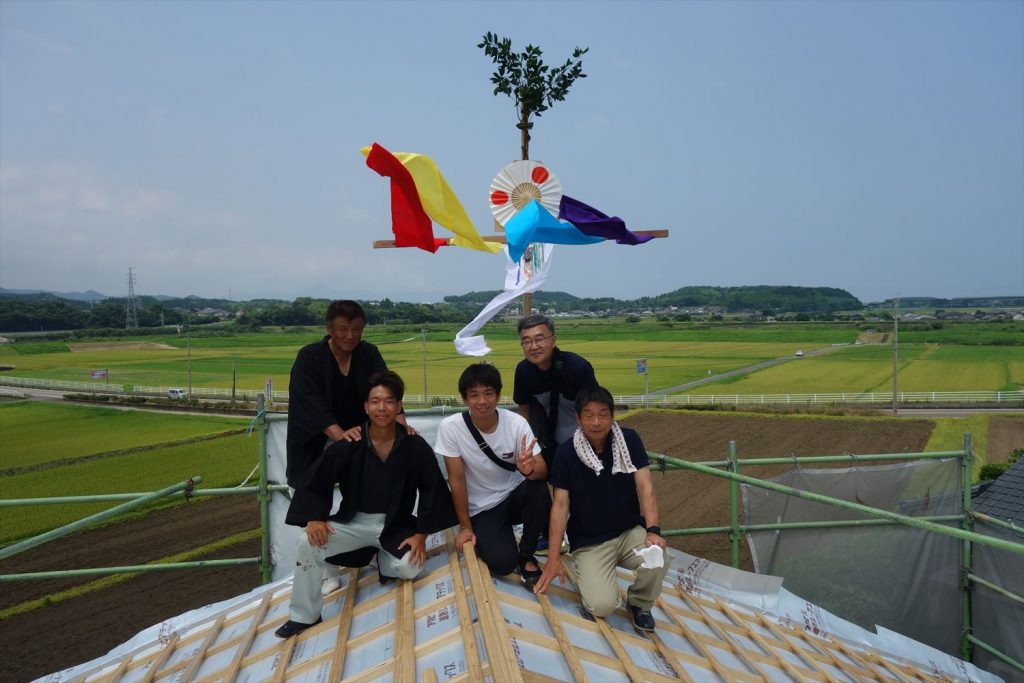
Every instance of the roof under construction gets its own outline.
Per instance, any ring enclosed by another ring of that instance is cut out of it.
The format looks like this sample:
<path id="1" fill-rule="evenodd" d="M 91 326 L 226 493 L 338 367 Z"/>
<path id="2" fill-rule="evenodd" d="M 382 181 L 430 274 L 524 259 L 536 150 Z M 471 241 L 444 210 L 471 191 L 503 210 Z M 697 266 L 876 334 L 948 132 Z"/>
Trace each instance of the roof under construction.
<path id="1" fill-rule="evenodd" d="M 779 578 L 745 572 L 673 551 L 672 567 L 653 612 L 658 626 L 654 634 L 637 633 L 623 608 L 606 618 L 593 619 L 583 610 L 575 584 L 571 556 L 566 556 L 567 583 L 553 585 L 545 596 L 536 596 L 522 587 L 515 577 L 492 577 L 468 544 L 464 555 L 454 551 L 452 530 L 428 538 L 428 559 L 419 579 L 380 585 L 375 567 L 345 571 L 341 587 L 325 598 L 322 623 L 286 641 L 273 633 L 288 617 L 290 577 L 151 627 L 106 656 L 42 679 L 48 681 L 376 681 L 763 681 L 995 681 L 1000 679 L 939 651 L 883 629 L 874 634 L 838 618 L 782 589 Z M 632 574 L 620 569 L 620 590 L 624 594 Z"/>

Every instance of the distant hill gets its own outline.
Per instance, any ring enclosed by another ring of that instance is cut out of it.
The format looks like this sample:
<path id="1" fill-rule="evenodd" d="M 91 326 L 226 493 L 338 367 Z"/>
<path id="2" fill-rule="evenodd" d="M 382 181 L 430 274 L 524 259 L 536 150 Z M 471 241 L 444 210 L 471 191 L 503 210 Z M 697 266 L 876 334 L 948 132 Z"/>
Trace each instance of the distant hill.
<path id="1" fill-rule="evenodd" d="M 973 297 L 951 298 L 917 297 L 900 297 L 899 302 L 901 309 L 923 309 L 990 308 L 1009 307 L 1013 308 L 1024 307 L 1024 296 L 1007 296 L 1005 297 Z M 879 302 L 873 302 L 866 305 L 867 308 L 873 308 L 893 309 L 895 302 L 892 298 Z"/>
<path id="2" fill-rule="evenodd" d="M 622 300 L 611 298 L 582 298 L 563 292 L 542 291 L 534 294 L 534 305 L 562 310 L 605 310 L 618 311 L 674 307 L 682 309 L 717 307 L 727 312 L 769 310 L 778 312 L 809 313 L 845 310 L 859 310 L 864 306 L 856 297 L 841 289 L 822 287 L 770 286 L 715 287 L 691 286 L 653 297 L 644 297 L 633 300 Z M 483 305 L 497 295 L 495 290 L 443 297 L 449 303 Z"/>
<path id="3" fill-rule="evenodd" d="M 545 312 L 605 315 L 642 315 L 651 310 L 659 315 L 702 316 L 725 314 L 762 314 L 801 320 L 842 311 L 862 311 L 866 306 L 846 290 L 827 287 L 769 286 L 720 287 L 690 286 L 652 297 L 627 300 L 612 298 L 585 298 L 561 291 L 534 292 L 532 305 Z M 154 335 L 165 325 L 198 324 L 233 321 L 252 330 L 264 326 L 321 325 L 330 299 L 318 297 L 300 297 L 294 300 L 264 299 L 237 301 L 196 297 L 138 296 L 138 324 Z M 0 332 L 75 330 L 105 330 L 125 334 L 126 298 L 109 297 L 97 292 L 59 293 L 24 290 L 0 289 Z M 389 300 L 363 301 L 370 324 L 467 323 L 499 292 L 488 290 L 445 296 L 441 303 L 409 303 Z M 1024 297 L 994 297 L 947 299 L 915 297 L 901 299 L 901 308 L 961 308 L 1024 307 Z M 880 309 L 891 309 L 891 301 L 868 305 Z"/>
<path id="4" fill-rule="evenodd" d="M 642 298 L 637 301 L 647 307 L 662 307 L 671 306 L 686 308 L 714 306 L 722 308 L 726 311 L 756 311 L 769 310 L 779 312 L 810 313 L 860 309 L 864 306 L 858 299 L 845 290 L 827 287 L 769 286 L 715 287 L 690 286 L 682 288 L 659 296 Z"/>
<path id="5" fill-rule="evenodd" d="M 53 292 L 44 290 L 32 289 L 12 289 L 0 288 L 0 296 L 11 295 L 27 295 L 46 294 L 65 299 L 76 301 L 98 301 L 110 298 L 106 295 L 94 290 L 89 290 L 85 292 Z"/>

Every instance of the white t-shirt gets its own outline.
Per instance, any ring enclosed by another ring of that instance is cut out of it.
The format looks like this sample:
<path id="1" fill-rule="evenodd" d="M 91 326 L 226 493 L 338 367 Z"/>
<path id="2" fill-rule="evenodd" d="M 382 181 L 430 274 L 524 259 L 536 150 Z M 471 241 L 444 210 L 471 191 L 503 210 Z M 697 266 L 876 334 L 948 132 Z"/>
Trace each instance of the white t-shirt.
<path id="1" fill-rule="evenodd" d="M 444 418 L 438 427 L 434 451 L 446 458 L 462 458 L 464 467 L 467 489 L 469 515 L 473 516 L 500 504 L 525 478 L 517 471 L 509 471 L 492 462 L 479 446 L 466 425 L 462 414 L 458 413 Z M 499 458 L 514 465 L 524 435 L 530 444 L 534 436 L 527 421 L 517 413 L 498 408 L 498 425 L 493 433 L 481 432 L 482 437 Z M 534 447 L 534 455 L 541 453 L 538 445 Z"/>

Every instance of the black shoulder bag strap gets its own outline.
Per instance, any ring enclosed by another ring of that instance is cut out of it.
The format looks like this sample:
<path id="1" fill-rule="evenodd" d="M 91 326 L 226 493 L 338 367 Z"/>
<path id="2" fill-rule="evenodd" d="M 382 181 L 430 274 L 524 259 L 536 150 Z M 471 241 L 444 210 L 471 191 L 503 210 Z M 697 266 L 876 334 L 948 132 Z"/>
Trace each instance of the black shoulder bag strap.
<path id="1" fill-rule="evenodd" d="M 474 425 L 470 416 L 469 411 L 463 411 L 462 416 L 466 425 L 475 441 L 486 456 L 493 462 L 502 468 L 508 471 L 517 471 L 517 467 L 514 463 L 510 463 L 502 460 L 498 457 L 484 439 L 479 431 Z"/>
<path id="2" fill-rule="evenodd" d="M 560 408 L 562 377 L 562 372 L 564 361 L 561 356 L 561 352 L 556 350 L 553 359 L 551 389 L 550 389 L 546 428 L 547 434 L 553 444 L 556 443 L 556 432 L 557 424 Z"/>

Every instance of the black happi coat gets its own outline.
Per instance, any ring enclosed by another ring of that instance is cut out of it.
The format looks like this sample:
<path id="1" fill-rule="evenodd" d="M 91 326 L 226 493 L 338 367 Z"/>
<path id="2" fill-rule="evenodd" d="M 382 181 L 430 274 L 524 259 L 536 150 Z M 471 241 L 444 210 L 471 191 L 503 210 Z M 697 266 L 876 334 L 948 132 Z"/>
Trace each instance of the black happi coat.
<path id="1" fill-rule="evenodd" d="M 286 442 L 287 453 L 286 482 L 295 488 L 305 472 L 322 452 L 327 439 L 322 430 L 337 422 L 343 430 L 363 423 L 367 419 L 362 407 L 365 396 L 369 377 L 376 372 L 388 369 L 377 347 L 365 341 L 360 342 L 353 352 L 349 375 L 356 385 L 358 412 L 353 415 L 338 415 L 340 406 L 334 406 L 334 386 L 337 369 L 337 363 L 328 344 L 329 337 L 325 335 L 321 341 L 303 347 L 298 354 L 291 370 L 289 390 L 288 423 Z"/>
<path id="2" fill-rule="evenodd" d="M 402 425 L 396 424 L 396 438 L 389 458 L 399 458 L 393 470 L 392 495 L 388 498 L 385 525 L 380 537 L 381 546 L 395 557 L 402 557 L 409 548 L 397 549 L 403 540 L 417 533 L 429 534 L 454 526 L 457 521 L 449 488 L 441 472 L 433 451 L 420 435 L 410 436 Z M 308 469 L 297 486 L 286 517 L 286 524 L 303 527 L 310 521 L 330 520 L 342 524 L 352 520 L 358 510 L 360 485 L 365 457 L 378 457 L 372 451 L 368 436 L 369 424 L 363 424 L 363 440 L 355 442 L 338 441 L 327 449 Z M 377 549 L 368 548 L 333 556 L 330 561 L 344 566 L 357 567 L 367 565 Z M 338 512 L 329 517 L 335 483 L 339 485 L 342 501 Z M 412 514 L 419 493 L 417 515 Z"/>

